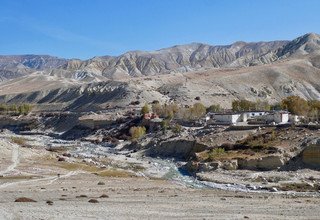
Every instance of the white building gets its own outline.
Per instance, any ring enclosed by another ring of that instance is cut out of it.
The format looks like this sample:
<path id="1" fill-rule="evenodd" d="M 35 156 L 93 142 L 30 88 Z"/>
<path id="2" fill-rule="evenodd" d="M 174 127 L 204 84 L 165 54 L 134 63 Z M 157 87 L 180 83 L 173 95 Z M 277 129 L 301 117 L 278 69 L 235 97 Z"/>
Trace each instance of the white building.
<path id="1" fill-rule="evenodd" d="M 253 123 L 253 122 L 265 124 L 266 123 L 270 123 L 274 122 L 278 124 L 288 123 L 289 121 L 289 113 L 285 111 L 266 112 L 264 111 L 257 111 L 253 112 L 233 113 L 209 113 L 206 117 L 206 122 L 216 124 L 236 124 L 240 122 L 244 122 L 251 121 L 248 123 Z"/>
<path id="2" fill-rule="evenodd" d="M 269 123 L 275 122 L 275 123 L 279 124 L 288 123 L 289 121 L 289 112 L 283 111 L 274 111 L 276 112 L 271 112 L 265 115 L 266 122 Z"/>
<path id="3" fill-rule="evenodd" d="M 246 112 L 243 114 L 246 114 L 248 119 L 251 118 L 253 118 L 265 115 L 267 113 L 264 111 L 254 111 L 250 112 Z"/>
<path id="4" fill-rule="evenodd" d="M 238 122 L 241 122 L 242 120 L 241 114 L 237 113 L 226 113 L 222 114 L 215 114 L 214 113 L 213 118 L 216 123 L 225 124 L 234 124 Z"/>
<path id="5" fill-rule="evenodd" d="M 300 118 L 302 118 L 297 115 L 289 115 L 289 121 L 293 123 L 297 123 L 300 122 Z"/>

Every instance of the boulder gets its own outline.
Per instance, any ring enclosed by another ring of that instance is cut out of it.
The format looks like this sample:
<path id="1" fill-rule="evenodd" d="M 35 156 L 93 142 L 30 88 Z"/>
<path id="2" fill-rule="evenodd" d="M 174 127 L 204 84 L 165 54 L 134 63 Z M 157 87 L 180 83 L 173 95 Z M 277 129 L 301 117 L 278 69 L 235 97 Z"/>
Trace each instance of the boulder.
<path id="1" fill-rule="evenodd" d="M 199 163 L 198 170 L 200 172 L 208 172 L 213 171 L 221 167 L 221 162 L 217 161 L 213 161 L 215 162 Z"/>
<path id="2" fill-rule="evenodd" d="M 200 162 L 190 161 L 183 167 L 185 167 L 187 171 L 191 173 L 202 172 L 208 172 L 213 171 L 221 167 L 221 162 L 217 161 L 211 162 L 202 163 Z"/>
<path id="3" fill-rule="evenodd" d="M 234 170 L 238 169 L 238 161 L 236 160 L 228 160 L 223 162 L 221 167 L 226 170 Z"/>

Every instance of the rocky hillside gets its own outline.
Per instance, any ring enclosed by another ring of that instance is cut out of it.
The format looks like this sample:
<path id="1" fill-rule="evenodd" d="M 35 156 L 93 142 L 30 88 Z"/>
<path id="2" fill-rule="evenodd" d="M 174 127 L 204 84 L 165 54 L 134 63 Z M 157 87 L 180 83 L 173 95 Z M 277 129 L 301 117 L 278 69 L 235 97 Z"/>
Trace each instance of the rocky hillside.
<path id="1" fill-rule="evenodd" d="M 56 68 L 66 63 L 67 59 L 60 58 L 46 55 L 15 55 L 11 56 L 0 56 L 0 68 L 24 66 L 26 68 L 34 69 L 37 70 L 41 70 L 53 68 Z"/>
<path id="2" fill-rule="evenodd" d="M 46 55 L 14 55 L 12 56 L 0 56 L 0 81 L 16 78 L 26 75 L 38 70 L 44 70 L 57 68 L 68 61 L 65 59 L 50 56 Z"/>
<path id="3" fill-rule="evenodd" d="M 286 44 L 286 41 L 275 41 L 273 42 L 263 42 L 253 43 L 237 42 L 233 44 L 225 46 L 213 46 L 204 44 L 196 43 L 186 45 L 182 45 L 150 52 L 136 51 L 128 52 L 120 56 L 116 57 L 107 56 L 103 57 L 98 57 L 85 61 L 70 61 L 61 68 L 72 71 L 78 71 L 89 74 L 95 74 L 99 73 L 109 78 L 118 79 L 122 77 L 134 76 L 146 76 L 170 73 L 175 72 L 187 72 L 196 70 L 213 68 L 230 67 L 237 67 L 248 66 L 258 62 L 263 63 L 273 62 L 272 57 L 256 61 L 262 56 L 278 49 Z"/>
<path id="4" fill-rule="evenodd" d="M 104 80 L 105 78 L 112 79 L 121 79 L 130 77 L 147 76 L 171 73 L 178 73 L 210 69 L 214 68 L 241 67 L 245 67 L 269 63 L 290 57 L 300 57 L 309 54 L 319 53 L 319 35 L 311 33 L 297 38 L 292 41 L 279 41 L 248 43 L 244 42 L 236 42 L 230 45 L 222 46 L 213 46 L 199 43 L 195 43 L 184 45 L 180 45 L 155 51 L 134 51 L 128 52 L 119 56 L 109 56 L 95 57 L 91 59 L 82 61 L 75 59 L 69 60 L 50 56 L 32 55 L 10 56 L 0 56 L 0 77 L 2 80 L 14 78 L 40 70 L 44 72 L 44 74 L 61 75 L 83 81 L 91 81 L 97 78 Z M 52 69 L 57 70 L 52 73 Z"/>
<path id="5" fill-rule="evenodd" d="M 141 104 L 155 100 L 163 102 L 173 100 L 179 103 L 188 105 L 195 102 L 195 97 L 199 97 L 204 104 L 218 103 L 225 107 L 230 107 L 231 100 L 244 98 L 254 101 L 259 99 L 274 103 L 289 95 L 298 95 L 307 99 L 320 99 L 320 36 L 316 34 L 307 34 L 289 42 L 283 41 L 250 43 L 238 42 L 228 46 L 213 46 L 201 44 L 193 44 L 174 47 L 151 52 L 143 52 L 139 51 L 129 52 L 117 57 L 96 57 L 87 61 L 75 60 L 66 60 L 48 56 L 0 56 L 0 77 L 3 81 L 0 85 L 0 100 L 4 102 L 27 102 L 73 110 L 78 109 L 103 109 L 107 106 L 120 106 L 127 107 L 130 102 L 137 102 Z"/>

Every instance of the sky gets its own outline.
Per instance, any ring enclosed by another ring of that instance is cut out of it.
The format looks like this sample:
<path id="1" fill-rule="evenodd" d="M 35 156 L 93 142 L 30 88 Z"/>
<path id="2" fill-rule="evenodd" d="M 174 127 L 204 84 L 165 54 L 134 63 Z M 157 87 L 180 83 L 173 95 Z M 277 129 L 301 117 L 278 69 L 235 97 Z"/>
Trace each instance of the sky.
<path id="1" fill-rule="evenodd" d="M 239 41 L 253 42 L 257 41 L 290 40 L 309 32 L 320 33 L 320 0 L 315 0 L 0 0 L 0 55 L 37 54 L 46 54 L 61 57 L 86 59 L 96 56 L 111 55 L 116 56 L 130 50 L 155 50 L 176 45 L 198 42 L 214 45 L 224 45 Z"/>

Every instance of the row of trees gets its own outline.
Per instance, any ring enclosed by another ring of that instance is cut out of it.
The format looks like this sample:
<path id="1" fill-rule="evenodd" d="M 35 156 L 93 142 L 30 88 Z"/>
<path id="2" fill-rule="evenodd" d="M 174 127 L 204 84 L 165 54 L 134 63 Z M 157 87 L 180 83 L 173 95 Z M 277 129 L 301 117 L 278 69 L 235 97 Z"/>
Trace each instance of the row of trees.
<path id="1" fill-rule="evenodd" d="M 263 111 L 270 111 L 272 107 L 267 101 L 258 101 L 254 102 L 247 100 L 244 99 L 240 100 L 234 100 L 232 103 L 232 110 L 235 111 L 258 111 L 256 110 Z"/>
<path id="2" fill-rule="evenodd" d="M 290 96 L 281 100 L 281 102 L 271 105 L 266 101 L 256 101 L 256 102 L 245 100 L 246 99 L 240 100 L 234 100 L 232 103 L 232 110 L 235 111 L 259 111 L 280 110 L 286 110 L 292 113 L 293 114 L 304 116 L 312 116 L 319 115 L 320 111 L 320 101 L 316 100 L 310 100 L 308 101 L 298 96 Z"/>
<path id="3" fill-rule="evenodd" d="M 168 104 L 164 104 L 162 105 L 158 103 L 152 105 L 151 110 L 150 108 L 146 103 L 146 105 L 142 107 L 141 113 L 143 114 L 148 113 L 152 110 L 152 112 L 158 115 L 163 118 L 171 120 L 172 119 L 180 119 L 195 120 L 199 119 L 205 115 L 207 111 L 206 107 L 201 103 L 196 103 L 192 106 L 188 107 L 181 107 L 174 103 Z"/>
<path id="4" fill-rule="evenodd" d="M 14 104 L 10 105 L 6 104 L 0 104 L 0 114 L 4 114 L 21 115 L 26 115 L 32 110 L 33 106 L 29 104 L 22 104 L 18 105 Z"/>
<path id="5" fill-rule="evenodd" d="M 294 114 L 299 115 L 317 118 L 318 120 L 320 113 L 320 101 L 316 100 L 310 100 L 308 101 L 298 96 L 289 96 L 281 101 L 280 106 L 281 109 L 285 109 Z"/>
<path id="6" fill-rule="evenodd" d="M 320 115 L 320 101 L 316 100 L 310 100 L 308 101 L 298 96 L 290 96 L 281 100 L 281 102 L 272 105 L 265 101 L 250 101 L 245 99 L 232 101 L 232 110 L 236 112 L 243 111 L 259 111 L 282 110 L 286 110 L 296 115 L 316 117 Z M 174 103 L 161 105 L 157 102 L 150 107 L 147 103 L 142 109 L 141 113 L 144 114 L 152 111 L 160 116 L 160 117 L 170 119 L 170 120 L 174 118 L 179 119 L 197 120 L 204 116 L 206 112 L 222 112 L 225 110 L 218 104 L 212 105 L 207 108 L 201 103 L 196 103 L 190 107 L 181 107 Z"/>

